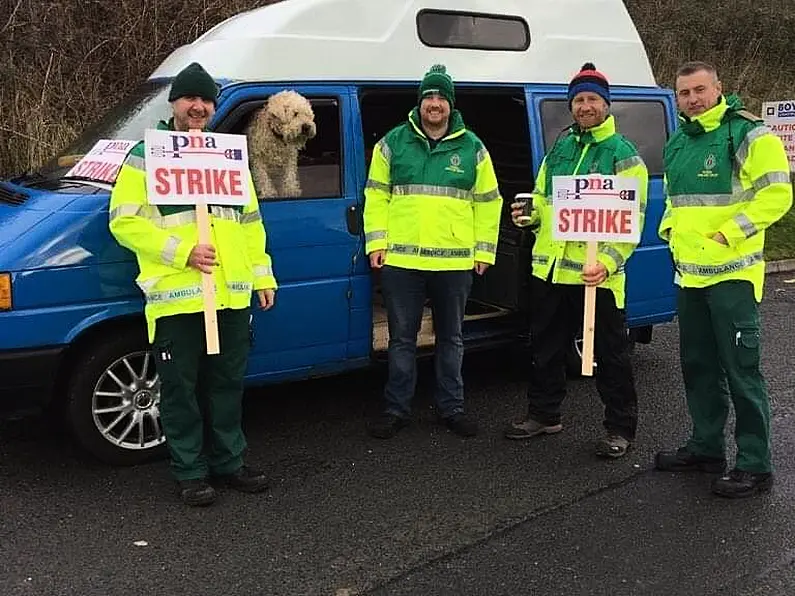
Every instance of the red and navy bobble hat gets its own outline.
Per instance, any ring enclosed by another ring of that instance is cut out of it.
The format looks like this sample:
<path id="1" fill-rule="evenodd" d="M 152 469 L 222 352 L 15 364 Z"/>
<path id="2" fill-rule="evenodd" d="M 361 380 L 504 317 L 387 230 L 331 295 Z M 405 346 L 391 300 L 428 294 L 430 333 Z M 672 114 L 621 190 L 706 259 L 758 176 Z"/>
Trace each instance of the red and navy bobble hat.
<path id="1" fill-rule="evenodd" d="M 571 81 L 568 88 L 568 100 L 570 108 L 574 98 L 578 93 L 585 92 L 592 92 L 597 94 L 603 98 L 607 104 L 611 104 L 609 83 L 605 75 L 598 71 L 593 63 L 587 62 L 582 67 L 580 71 Z"/>

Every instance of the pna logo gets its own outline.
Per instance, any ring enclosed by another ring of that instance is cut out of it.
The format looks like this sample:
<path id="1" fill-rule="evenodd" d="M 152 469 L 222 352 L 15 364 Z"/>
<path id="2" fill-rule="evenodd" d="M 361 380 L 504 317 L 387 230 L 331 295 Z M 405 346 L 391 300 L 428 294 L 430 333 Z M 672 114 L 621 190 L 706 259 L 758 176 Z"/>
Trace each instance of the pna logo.
<path id="1" fill-rule="evenodd" d="M 636 201 L 636 191 L 627 189 L 616 189 L 614 180 L 611 178 L 593 177 L 583 178 L 574 178 L 574 199 L 581 199 L 583 195 L 598 196 L 614 198 L 618 198 L 622 200 L 631 201 Z"/>
<path id="2" fill-rule="evenodd" d="M 172 134 L 171 133 L 172 148 L 171 152 L 173 158 L 181 158 L 183 153 L 217 153 L 217 146 L 215 138 L 211 136 L 173 134 Z"/>

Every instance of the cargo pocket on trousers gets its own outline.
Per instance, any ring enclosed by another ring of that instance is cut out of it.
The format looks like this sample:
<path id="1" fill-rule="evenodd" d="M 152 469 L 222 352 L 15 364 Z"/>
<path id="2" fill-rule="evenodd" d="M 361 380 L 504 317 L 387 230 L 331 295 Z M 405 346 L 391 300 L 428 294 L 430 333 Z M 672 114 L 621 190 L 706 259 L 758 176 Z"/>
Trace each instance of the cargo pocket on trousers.
<path id="1" fill-rule="evenodd" d="M 736 327 L 735 336 L 735 343 L 737 354 L 738 364 L 743 368 L 755 368 L 759 366 L 760 356 L 760 331 L 754 327 Z"/>

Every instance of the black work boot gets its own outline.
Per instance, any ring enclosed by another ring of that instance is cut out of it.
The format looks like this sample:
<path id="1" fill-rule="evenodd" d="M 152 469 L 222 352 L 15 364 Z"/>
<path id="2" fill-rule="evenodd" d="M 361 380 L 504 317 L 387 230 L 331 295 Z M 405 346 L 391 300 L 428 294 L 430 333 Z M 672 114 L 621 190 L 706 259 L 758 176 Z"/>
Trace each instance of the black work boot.
<path id="1" fill-rule="evenodd" d="M 186 505 L 199 507 L 213 504 L 217 498 L 217 494 L 213 487 L 208 484 L 207 479 L 194 479 L 179 481 L 177 482 L 178 488 L 178 493 L 181 499 Z"/>
<path id="2" fill-rule="evenodd" d="M 236 471 L 229 474 L 216 475 L 212 478 L 217 485 L 228 487 L 241 492 L 250 493 L 258 493 L 263 492 L 268 489 L 268 482 L 264 473 L 246 466 L 242 466 Z"/>
<path id="3" fill-rule="evenodd" d="M 655 466 L 658 470 L 674 472 L 698 471 L 709 473 L 724 473 L 726 466 L 726 460 L 723 458 L 716 458 L 698 455 L 692 453 L 685 447 L 681 447 L 676 452 L 668 451 L 662 451 L 657 453 L 655 459 Z"/>
<path id="4" fill-rule="evenodd" d="M 459 413 L 442 419 L 443 424 L 452 432 L 462 437 L 472 437 L 477 435 L 478 429 L 478 424 L 473 418 L 469 417 L 462 413 Z"/>
<path id="5" fill-rule="evenodd" d="M 752 496 L 756 494 L 769 491 L 773 485 L 773 477 L 772 473 L 755 473 L 734 469 L 726 475 L 714 480 L 712 484 L 712 492 L 720 496 L 728 498 L 743 498 Z"/>
<path id="6" fill-rule="evenodd" d="M 390 413 L 384 413 L 371 423 L 369 430 L 372 437 L 383 439 L 388 439 L 392 438 L 402 429 L 410 424 L 410 420 Z"/>

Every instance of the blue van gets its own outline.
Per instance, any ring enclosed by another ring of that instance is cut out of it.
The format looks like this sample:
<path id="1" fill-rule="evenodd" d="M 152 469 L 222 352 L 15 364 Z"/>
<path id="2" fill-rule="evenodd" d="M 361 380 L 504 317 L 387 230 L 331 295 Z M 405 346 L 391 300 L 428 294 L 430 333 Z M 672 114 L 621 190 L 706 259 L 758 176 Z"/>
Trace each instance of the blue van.
<path id="1" fill-rule="evenodd" d="M 310 99 L 318 130 L 298 159 L 302 196 L 262 200 L 261 207 L 280 290 L 276 308 L 267 312 L 253 310 L 253 343 L 246 383 L 255 385 L 329 375 L 369 365 L 386 351 L 386 319 L 377 281 L 365 258 L 361 216 L 370 151 L 379 138 L 404 118 L 415 102 L 419 79 L 430 64 L 445 63 L 457 84 L 457 107 L 491 152 L 505 203 L 496 265 L 476 281 L 465 319 L 467 349 L 517 342 L 522 336 L 532 234 L 512 226 L 508 207 L 514 194 L 531 190 L 544 153 L 570 120 L 566 99 L 566 83 L 585 61 L 592 61 L 612 80 L 613 108 L 621 132 L 636 143 L 650 170 L 650 197 L 641 245 L 628 263 L 628 318 L 634 340 L 649 343 L 652 325 L 673 319 L 675 308 L 673 273 L 667 250 L 655 233 L 663 211 L 662 150 L 675 124 L 674 94 L 656 86 L 641 40 L 621 0 L 600 0 L 596 11 L 591 0 L 551 3 L 544 0 L 288 0 L 235 16 L 169 56 L 152 76 L 42 169 L 0 184 L 0 410 L 17 414 L 50 406 L 60 413 L 78 442 L 96 457 L 113 464 L 139 463 L 163 451 L 157 374 L 146 340 L 142 295 L 134 281 L 138 270 L 132 254 L 119 246 L 108 232 L 109 186 L 95 181 L 63 177 L 67 170 L 100 139 L 142 139 L 145 129 L 171 114 L 167 98 L 171 78 L 188 63 L 198 61 L 218 79 L 221 90 L 213 131 L 242 134 L 254 111 L 273 93 L 290 88 Z M 433 331 L 429 311 L 423 322 L 419 344 L 432 347 Z"/>

